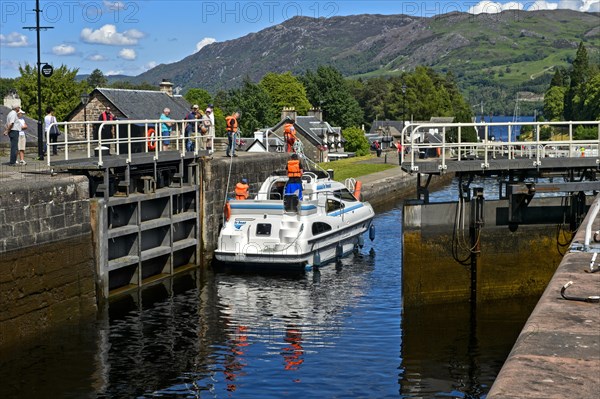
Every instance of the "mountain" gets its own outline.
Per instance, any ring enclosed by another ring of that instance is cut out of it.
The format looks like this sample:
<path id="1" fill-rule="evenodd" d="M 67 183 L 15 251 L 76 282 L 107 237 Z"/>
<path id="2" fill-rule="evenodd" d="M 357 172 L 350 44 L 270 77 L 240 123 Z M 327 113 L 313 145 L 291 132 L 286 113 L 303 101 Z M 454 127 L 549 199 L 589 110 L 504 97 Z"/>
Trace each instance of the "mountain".
<path id="1" fill-rule="evenodd" d="M 574 57 L 579 42 L 583 40 L 591 59 L 597 62 L 600 51 L 600 15 L 596 13 L 584 13 L 567 10 L 539 11 L 507 11 L 497 14 L 483 14 L 451 13 L 428 18 L 403 15 L 360 15 L 325 18 L 295 17 L 282 23 L 234 40 L 214 43 L 178 62 L 160 65 L 134 78 L 133 83 L 146 82 L 157 85 L 164 77 L 183 88 L 202 87 L 210 92 L 235 87 L 247 76 L 253 81 L 258 81 L 268 72 L 299 74 L 323 64 L 333 65 L 347 77 L 366 77 L 396 74 L 414 69 L 416 65 L 426 65 L 441 73 L 451 71 L 462 89 L 470 96 L 479 93 L 482 87 L 500 87 L 513 92 L 521 90 L 539 94 L 545 90 L 556 66 L 567 67 Z"/>

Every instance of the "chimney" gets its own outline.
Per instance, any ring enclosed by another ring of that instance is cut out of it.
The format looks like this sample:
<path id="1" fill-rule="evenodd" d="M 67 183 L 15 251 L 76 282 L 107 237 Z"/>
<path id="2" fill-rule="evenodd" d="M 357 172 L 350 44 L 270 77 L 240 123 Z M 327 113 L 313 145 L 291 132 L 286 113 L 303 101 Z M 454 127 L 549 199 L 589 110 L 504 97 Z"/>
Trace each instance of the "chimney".
<path id="1" fill-rule="evenodd" d="M 323 120 L 322 115 L 322 111 L 320 108 L 316 108 L 314 107 L 310 109 L 309 108 L 308 114 L 306 115 L 315 117 L 317 119 L 322 122 Z"/>
<path id="2" fill-rule="evenodd" d="M 165 93 L 171 97 L 173 96 L 173 84 L 166 79 L 162 79 L 162 81 L 159 85 L 160 89 L 160 91 Z"/>
<path id="3" fill-rule="evenodd" d="M 297 116 L 297 113 L 294 107 L 283 107 L 282 113 L 281 116 L 281 120 L 287 119 L 285 118 L 288 117 L 291 119 L 296 120 Z"/>

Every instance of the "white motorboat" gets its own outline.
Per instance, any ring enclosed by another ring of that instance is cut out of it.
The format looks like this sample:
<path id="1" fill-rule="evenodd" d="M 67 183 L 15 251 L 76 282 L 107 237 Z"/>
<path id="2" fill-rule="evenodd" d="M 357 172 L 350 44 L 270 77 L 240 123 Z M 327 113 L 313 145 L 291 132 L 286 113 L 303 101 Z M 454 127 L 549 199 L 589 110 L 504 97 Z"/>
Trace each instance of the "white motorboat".
<path id="1" fill-rule="evenodd" d="M 274 173 L 265 180 L 254 199 L 238 200 L 229 200 L 225 207 L 225 221 L 220 233 L 215 256 L 219 261 L 231 264 L 275 265 L 287 268 L 302 266 L 307 267 L 318 266 L 338 259 L 362 247 L 363 242 L 363 233 L 369 231 L 370 238 L 374 239 L 374 227 L 371 223 L 375 212 L 370 204 L 360 200 L 360 183 L 351 179 L 344 184 L 333 180 L 326 171 L 309 171 L 302 174 L 303 199 L 299 200 L 297 195 L 284 195 L 284 188 L 288 180 L 285 172 Z"/>

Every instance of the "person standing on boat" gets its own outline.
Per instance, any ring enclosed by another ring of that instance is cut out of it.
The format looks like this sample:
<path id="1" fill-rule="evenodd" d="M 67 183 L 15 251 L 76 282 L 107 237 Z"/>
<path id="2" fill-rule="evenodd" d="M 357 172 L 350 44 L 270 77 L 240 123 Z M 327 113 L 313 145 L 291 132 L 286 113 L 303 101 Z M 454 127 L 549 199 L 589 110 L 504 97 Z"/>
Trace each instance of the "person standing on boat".
<path id="1" fill-rule="evenodd" d="M 249 190 L 248 180 L 246 178 L 242 178 L 241 181 L 236 184 L 235 191 L 235 199 L 238 200 L 244 200 L 248 198 L 249 194 L 248 190 Z"/>
<path id="2" fill-rule="evenodd" d="M 301 178 L 303 173 L 303 171 L 298 155 L 295 153 L 293 153 L 287 163 L 287 167 L 288 181 L 285 188 L 285 195 L 297 195 L 300 201 L 303 199 L 302 190 L 302 182 Z"/>
<path id="3" fill-rule="evenodd" d="M 284 124 L 284 139 L 287 145 L 287 152 L 289 153 L 293 151 L 293 146 L 296 140 L 297 140 L 296 136 L 296 132 L 294 126 L 295 121 L 293 119 L 288 122 L 289 123 Z"/>
<path id="4" fill-rule="evenodd" d="M 231 115 L 226 118 L 226 126 L 228 142 L 228 146 L 226 150 L 226 156 L 237 157 L 235 153 L 236 137 L 238 130 L 238 120 L 240 116 L 240 112 L 236 111 Z"/>

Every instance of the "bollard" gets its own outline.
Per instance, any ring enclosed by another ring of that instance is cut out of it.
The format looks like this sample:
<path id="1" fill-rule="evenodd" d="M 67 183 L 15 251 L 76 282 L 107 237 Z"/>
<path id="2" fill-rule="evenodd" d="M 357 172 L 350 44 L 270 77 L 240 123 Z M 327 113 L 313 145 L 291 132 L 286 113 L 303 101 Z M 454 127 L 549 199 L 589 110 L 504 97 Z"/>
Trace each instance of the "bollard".
<path id="1" fill-rule="evenodd" d="M 387 153 L 385 153 L 384 158 L 384 163 L 387 164 Z"/>

